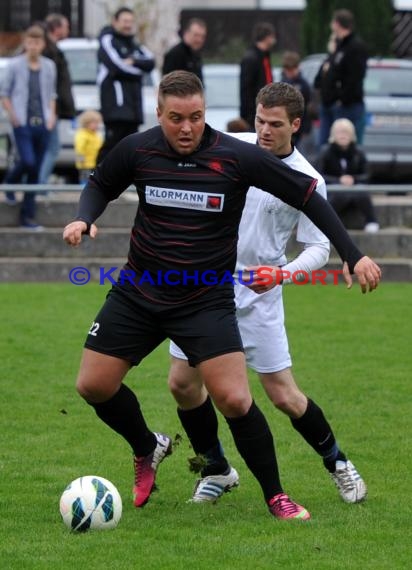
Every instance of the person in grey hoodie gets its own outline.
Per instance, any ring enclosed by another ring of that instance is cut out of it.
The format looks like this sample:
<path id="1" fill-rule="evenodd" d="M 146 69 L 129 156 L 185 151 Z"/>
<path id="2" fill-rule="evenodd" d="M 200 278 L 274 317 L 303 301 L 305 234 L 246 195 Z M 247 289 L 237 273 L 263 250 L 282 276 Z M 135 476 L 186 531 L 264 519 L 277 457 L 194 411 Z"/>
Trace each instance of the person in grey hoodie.
<path id="1" fill-rule="evenodd" d="M 6 78 L 0 91 L 3 106 L 11 122 L 15 142 L 19 156 L 13 168 L 7 174 L 3 182 L 10 184 L 19 183 L 25 175 L 28 184 L 38 184 L 39 170 L 46 151 L 51 131 L 54 127 L 56 122 L 55 102 L 56 98 L 56 64 L 51 60 L 41 55 L 45 45 L 45 31 L 41 25 L 35 24 L 26 29 L 23 43 L 24 54 L 14 57 L 8 68 Z M 23 228 L 34 230 L 44 229 L 35 221 L 35 192 L 25 192 L 20 213 L 20 223 Z M 14 192 L 5 195 L 9 204 L 16 203 Z"/>

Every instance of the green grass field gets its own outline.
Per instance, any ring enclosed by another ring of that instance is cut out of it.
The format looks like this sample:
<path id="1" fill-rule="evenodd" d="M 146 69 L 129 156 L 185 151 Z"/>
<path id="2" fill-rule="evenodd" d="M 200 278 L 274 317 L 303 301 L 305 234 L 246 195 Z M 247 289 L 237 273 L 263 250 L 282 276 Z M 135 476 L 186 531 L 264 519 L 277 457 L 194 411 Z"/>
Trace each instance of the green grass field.
<path id="1" fill-rule="evenodd" d="M 412 366 L 412 285 L 383 283 L 375 293 L 362 296 L 357 287 L 348 292 L 343 286 L 291 287 L 285 289 L 286 315 L 296 378 L 304 390 L 322 406 L 341 444 L 368 483 L 369 495 L 364 505 L 343 504 L 318 458 L 291 427 L 289 420 L 271 407 L 253 374 L 249 374 L 255 398 L 268 417 L 275 436 L 284 489 L 310 510 L 313 519 L 307 523 L 277 521 L 267 513 L 259 487 L 236 452 L 224 420 L 221 424 L 221 436 L 226 452 L 241 475 L 241 486 L 214 505 L 187 504 L 195 479 L 188 469 L 187 459 L 193 455 L 185 437 L 159 469 L 158 482 L 160 489 L 145 508 L 137 511 L 131 504 L 132 462 L 128 446 L 97 419 L 93 411 L 75 393 L 74 384 L 84 337 L 104 297 L 105 288 L 94 285 L 21 284 L 0 286 L 1 303 L 0 504 L 0 568 L 9 569 L 181 569 L 351 569 L 403 569 L 409 567 L 411 556 L 411 521 L 410 476 L 412 467 L 410 381 Z M 71 534 L 61 522 L 58 505 L 62 490 L 74 477 L 95 473 L 113 481 L 123 497 L 123 517 L 116 531 Z M 166 343 L 129 374 L 128 383 L 137 392 L 150 427 L 154 430 L 183 435 L 172 399 L 167 389 L 168 352 Z"/>

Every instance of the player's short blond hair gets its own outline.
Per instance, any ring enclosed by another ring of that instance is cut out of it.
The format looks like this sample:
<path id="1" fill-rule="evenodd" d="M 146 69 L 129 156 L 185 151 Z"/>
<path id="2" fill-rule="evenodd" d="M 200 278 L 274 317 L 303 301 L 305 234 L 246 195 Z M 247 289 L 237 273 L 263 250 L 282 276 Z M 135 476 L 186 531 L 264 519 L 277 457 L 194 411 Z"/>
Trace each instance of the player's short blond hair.
<path id="1" fill-rule="evenodd" d="M 98 123 L 102 123 L 102 117 L 101 113 L 95 110 L 87 110 L 83 112 L 78 116 L 78 122 L 81 128 L 87 128 L 88 125 L 93 121 L 97 121 Z"/>

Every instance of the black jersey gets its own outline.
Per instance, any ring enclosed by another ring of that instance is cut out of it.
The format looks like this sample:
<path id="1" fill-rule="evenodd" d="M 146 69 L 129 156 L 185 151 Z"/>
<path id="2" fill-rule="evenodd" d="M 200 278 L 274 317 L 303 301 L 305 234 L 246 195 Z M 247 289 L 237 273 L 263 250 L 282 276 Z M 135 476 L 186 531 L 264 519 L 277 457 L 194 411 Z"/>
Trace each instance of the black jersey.
<path id="1" fill-rule="evenodd" d="M 81 196 L 78 217 L 90 223 L 102 212 L 107 202 L 116 198 L 131 184 L 135 185 L 139 198 L 139 204 L 131 234 L 127 268 L 133 272 L 135 285 L 145 296 L 167 303 L 176 303 L 197 297 L 214 285 L 209 278 L 215 277 L 216 284 L 220 284 L 234 271 L 235 265 L 239 224 L 248 188 L 254 185 L 280 198 L 297 209 L 302 209 L 316 187 L 316 180 L 289 168 L 269 152 L 214 130 L 207 126 L 201 144 L 193 154 L 185 156 L 176 153 L 167 142 L 159 126 L 145 132 L 133 134 L 122 140 L 96 169 Z"/>

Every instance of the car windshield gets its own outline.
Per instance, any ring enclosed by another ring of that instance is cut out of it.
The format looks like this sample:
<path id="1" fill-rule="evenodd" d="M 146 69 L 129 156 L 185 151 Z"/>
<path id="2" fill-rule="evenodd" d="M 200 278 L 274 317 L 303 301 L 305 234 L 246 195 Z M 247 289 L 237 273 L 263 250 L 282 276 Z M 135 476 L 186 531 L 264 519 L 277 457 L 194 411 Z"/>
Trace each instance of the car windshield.
<path id="1" fill-rule="evenodd" d="M 64 53 L 69 65 L 70 74 L 73 84 L 96 84 L 97 68 L 97 63 L 96 50 L 88 48 L 86 49 L 74 49 L 76 50 L 65 49 Z"/>
<path id="2" fill-rule="evenodd" d="M 222 75 L 211 72 L 205 76 L 205 90 L 207 107 L 212 108 L 218 108 L 233 107 L 238 105 L 239 97 L 239 79 L 237 74 L 228 74 Z"/>
<path id="3" fill-rule="evenodd" d="M 393 96 L 412 97 L 412 68 L 396 68 L 374 67 L 369 67 L 364 83 L 365 95 L 370 96 Z"/>
<path id="4" fill-rule="evenodd" d="M 75 85 L 95 85 L 96 81 L 98 65 L 97 56 L 97 50 L 93 48 L 75 49 L 65 48 L 64 51 L 65 56 L 68 62 L 72 83 Z M 143 86 L 155 86 L 155 80 L 152 74 L 146 73 L 143 76 Z M 0 80 L 2 70 L 0 67 Z"/>

